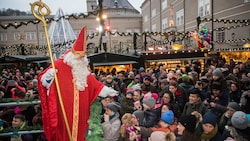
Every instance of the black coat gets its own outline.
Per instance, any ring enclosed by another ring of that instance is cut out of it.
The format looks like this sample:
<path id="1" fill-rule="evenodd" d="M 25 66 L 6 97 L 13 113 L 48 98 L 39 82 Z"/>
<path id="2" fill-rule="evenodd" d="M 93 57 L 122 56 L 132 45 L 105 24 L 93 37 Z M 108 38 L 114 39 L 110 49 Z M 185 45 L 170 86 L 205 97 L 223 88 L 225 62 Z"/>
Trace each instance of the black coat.
<path id="1" fill-rule="evenodd" d="M 138 121 L 140 122 L 139 125 L 147 128 L 152 127 L 156 124 L 157 124 L 157 122 L 159 118 L 157 113 L 155 109 L 151 109 L 149 110 L 145 110 L 144 113 L 144 120 L 142 121 Z"/>

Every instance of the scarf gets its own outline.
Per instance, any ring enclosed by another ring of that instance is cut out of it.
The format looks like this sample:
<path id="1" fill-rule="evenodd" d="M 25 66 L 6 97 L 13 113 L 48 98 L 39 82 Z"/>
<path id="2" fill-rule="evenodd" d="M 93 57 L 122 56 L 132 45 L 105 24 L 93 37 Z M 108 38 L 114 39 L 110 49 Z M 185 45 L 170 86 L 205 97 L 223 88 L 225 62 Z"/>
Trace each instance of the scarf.
<path id="1" fill-rule="evenodd" d="M 207 140 L 212 138 L 217 134 L 218 130 L 218 126 L 216 125 L 215 127 L 210 133 L 206 134 L 204 132 L 201 134 L 201 138 Z"/>
<path id="2" fill-rule="evenodd" d="M 109 116 L 109 120 L 113 119 L 116 115 L 115 113 Z"/>

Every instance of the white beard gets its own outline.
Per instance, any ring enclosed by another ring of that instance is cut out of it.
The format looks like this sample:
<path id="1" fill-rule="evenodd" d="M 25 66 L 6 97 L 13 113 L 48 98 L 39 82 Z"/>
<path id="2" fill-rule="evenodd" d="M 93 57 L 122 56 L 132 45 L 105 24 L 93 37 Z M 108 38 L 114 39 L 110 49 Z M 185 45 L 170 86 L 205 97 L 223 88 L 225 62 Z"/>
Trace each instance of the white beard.
<path id="1" fill-rule="evenodd" d="M 86 56 L 82 57 L 78 57 L 73 54 L 72 52 L 68 52 L 68 53 L 64 55 L 64 63 L 65 63 L 73 68 L 72 69 L 73 81 L 72 79 L 73 83 L 75 79 L 76 85 L 78 90 L 83 91 L 85 90 L 85 87 L 87 87 L 87 77 L 90 73 L 89 69 L 88 68 L 88 60 Z"/>

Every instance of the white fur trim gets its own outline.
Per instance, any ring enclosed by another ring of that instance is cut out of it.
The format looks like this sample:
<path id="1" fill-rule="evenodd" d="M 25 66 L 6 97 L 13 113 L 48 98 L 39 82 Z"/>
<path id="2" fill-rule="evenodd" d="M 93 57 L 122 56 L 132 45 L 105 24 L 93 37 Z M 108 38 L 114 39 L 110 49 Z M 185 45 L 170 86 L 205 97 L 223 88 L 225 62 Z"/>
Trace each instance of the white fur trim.
<path id="1" fill-rule="evenodd" d="M 104 86 L 100 92 L 99 95 L 101 97 L 113 96 L 117 96 L 118 94 L 119 93 L 112 88 L 105 86 Z"/>

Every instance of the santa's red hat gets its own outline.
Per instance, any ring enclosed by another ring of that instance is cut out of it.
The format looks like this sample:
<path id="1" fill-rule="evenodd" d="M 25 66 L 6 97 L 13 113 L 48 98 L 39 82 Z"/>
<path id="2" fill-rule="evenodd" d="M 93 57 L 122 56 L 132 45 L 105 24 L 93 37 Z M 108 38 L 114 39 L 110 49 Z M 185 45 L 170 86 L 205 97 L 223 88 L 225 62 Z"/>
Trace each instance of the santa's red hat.
<path id="1" fill-rule="evenodd" d="M 86 40 L 87 30 L 86 26 L 84 26 L 81 31 L 79 35 L 78 36 L 78 37 L 74 43 L 72 48 L 71 50 L 74 55 L 81 56 L 85 56 L 86 48 Z"/>

